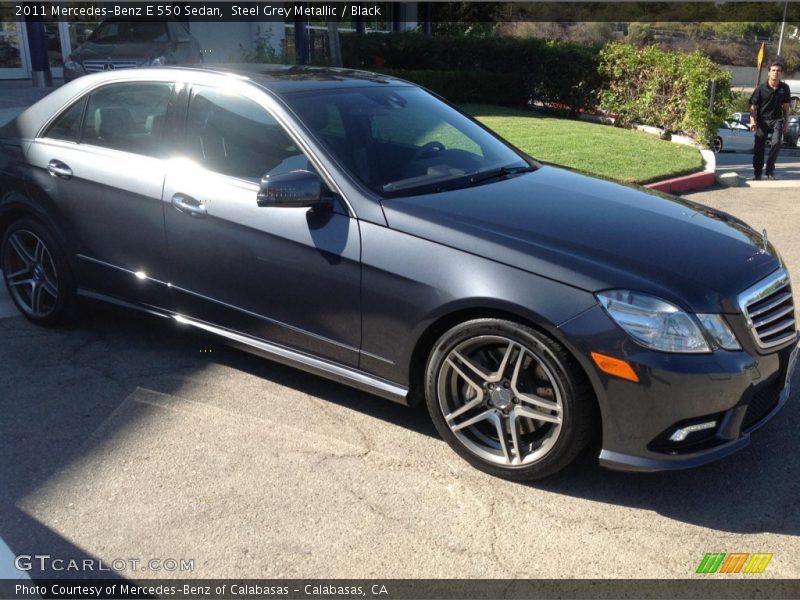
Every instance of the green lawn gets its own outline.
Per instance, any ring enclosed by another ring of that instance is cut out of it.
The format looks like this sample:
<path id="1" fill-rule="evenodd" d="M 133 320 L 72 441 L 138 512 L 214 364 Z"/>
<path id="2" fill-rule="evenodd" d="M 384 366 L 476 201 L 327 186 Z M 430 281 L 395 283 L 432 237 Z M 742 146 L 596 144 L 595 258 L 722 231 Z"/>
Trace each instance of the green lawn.
<path id="1" fill-rule="evenodd" d="M 573 120 L 541 116 L 534 113 L 495 106 L 479 105 L 465 105 L 461 108 L 513 144 L 538 160 L 568 167 L 590 174 L 625 182 L 645 183 L 695 172 L 702 167 L 702 157 L 696 148 L 671 143 L 637 131 Z"/>

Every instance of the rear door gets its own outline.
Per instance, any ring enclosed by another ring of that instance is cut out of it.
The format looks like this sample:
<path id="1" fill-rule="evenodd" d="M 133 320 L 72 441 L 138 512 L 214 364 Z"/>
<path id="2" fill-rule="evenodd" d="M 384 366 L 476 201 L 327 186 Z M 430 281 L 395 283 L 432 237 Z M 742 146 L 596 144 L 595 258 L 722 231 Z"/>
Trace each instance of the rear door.
<path id="1" fill-rule="evenodd" d="M 77 243 L 77 269 L 82 287 L 121 298 L 162 305 L 166 298 L 167 265 L 162 196 L 166 167 L 162 157 L 167 146 L 164 133 L 170 115 L 174 86 L 171 82 L 126 82 L 110 84 L 96 89 L 62 113 L 31 146 L 28 159 L 36 167 L 35 176 L 39 185 L 56 199 L 64 223 Z"/>

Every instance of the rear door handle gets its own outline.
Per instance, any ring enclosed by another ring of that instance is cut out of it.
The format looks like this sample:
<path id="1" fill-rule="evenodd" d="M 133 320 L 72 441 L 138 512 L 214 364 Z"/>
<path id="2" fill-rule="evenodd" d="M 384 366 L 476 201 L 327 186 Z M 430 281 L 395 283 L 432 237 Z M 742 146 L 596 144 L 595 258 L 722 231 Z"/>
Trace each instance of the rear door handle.
<path id="1" fill-rule="evenodd" d="M 172 196 L 172 205 L 180 212 L 195 216 L 201 217 L 207 214 L 205 203 L 183 194 L 177 193 Z"/>
<path id="2" fill-rule="evenodd" d="M 47 171 L 52 175 L 64 179 L 71 179 L 73 175 L 71 168 L 63 162 L 53 159 L 48 164 Z"/>

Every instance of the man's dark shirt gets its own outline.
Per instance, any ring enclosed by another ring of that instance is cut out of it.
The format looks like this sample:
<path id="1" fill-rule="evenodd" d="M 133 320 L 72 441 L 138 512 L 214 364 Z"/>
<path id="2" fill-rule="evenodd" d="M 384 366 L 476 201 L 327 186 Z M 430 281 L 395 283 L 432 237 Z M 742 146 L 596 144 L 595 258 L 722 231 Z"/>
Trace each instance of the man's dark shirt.
<path id="1" fill-rule="evenodd" d="M 757 105 L 757 119 L 769 122 L 775 120 L 784 118 L 783 109 L 783 104 L 788 104 L 791 100 L 791 94 L 789 86 L 784 82 L 780 82 L 777 88 L 773 90 L 766 82 L 757 87 L 753 93 L 750 100 L 750 105 Z"/>

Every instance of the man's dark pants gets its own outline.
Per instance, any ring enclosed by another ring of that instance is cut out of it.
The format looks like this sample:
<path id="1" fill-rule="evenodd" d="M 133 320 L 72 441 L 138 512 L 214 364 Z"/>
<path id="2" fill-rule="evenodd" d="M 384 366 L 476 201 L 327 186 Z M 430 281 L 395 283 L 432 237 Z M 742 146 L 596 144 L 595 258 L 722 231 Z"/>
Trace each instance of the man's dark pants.
<path id="1" fill-rule="evenodd" d="M 760 177 L 764 163 L 764 156 L 766 140 L 770 138 L 771 144 L 766 163 L 766 175 L 769 176 L 773 174 L 776 161 L 778 157 L 782 143 L 784 119 L 780 119 L 773 121 L 764 121 L 759 123 L 757 129 L 755 136 L 753 164 L 755 177 Z"/>

